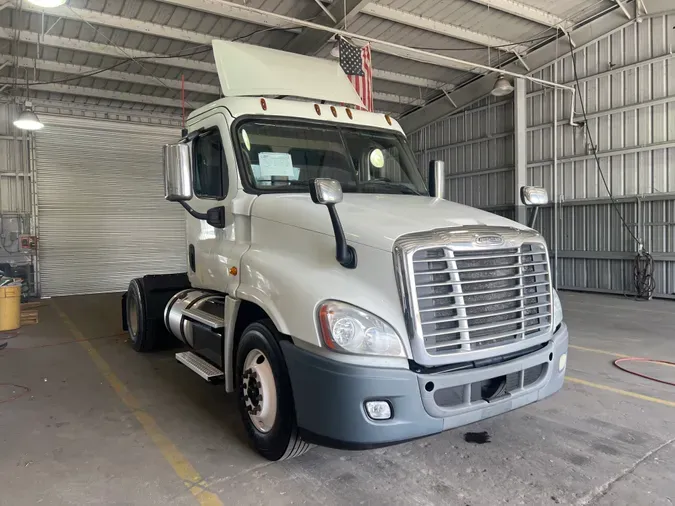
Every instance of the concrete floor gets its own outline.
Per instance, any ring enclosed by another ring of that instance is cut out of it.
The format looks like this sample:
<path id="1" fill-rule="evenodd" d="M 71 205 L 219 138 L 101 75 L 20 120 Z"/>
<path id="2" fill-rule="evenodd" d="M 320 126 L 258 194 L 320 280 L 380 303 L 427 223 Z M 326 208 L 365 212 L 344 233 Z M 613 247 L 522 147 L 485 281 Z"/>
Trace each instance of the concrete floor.
<path id="1" fill-rule="evenodd" d="M 40 308 L 40 324 L 22 329 L 0 354 L 0 381 L 26 386 L 31 391 L 15 401 L 5 401 L 23 390 L 0 384 L 0 505 L 153 505 L 292 505 L 490 505 L 514 504 L 673 505 L 675 498 L 675 388 L 630 375 L 613 367 L 613 353 L 674 360 L 675 307 L 671 301 L 636 302 L 618 297 L 565 293 L 562 299 L 572 338 L 566 385 L 560 393 L 540 403 L 480 423 L 402 445 L 372 451 L 348 452 L 318 447 L 298 459 L 271 465 L 248 448 L 233 399 L 174 361 L 172 351 L 146 355 L 135 353 L 120 333 L 119 296 L 105 295 L 53 299 Z M 638 365 L 640 369 L 675 381 L 675 368 Z M 491 443 L 479 445 L 465 442 L 464 434 L 487 431 Z M 72 343 L 81 338 L 93 339 L 85 343 Z"/>

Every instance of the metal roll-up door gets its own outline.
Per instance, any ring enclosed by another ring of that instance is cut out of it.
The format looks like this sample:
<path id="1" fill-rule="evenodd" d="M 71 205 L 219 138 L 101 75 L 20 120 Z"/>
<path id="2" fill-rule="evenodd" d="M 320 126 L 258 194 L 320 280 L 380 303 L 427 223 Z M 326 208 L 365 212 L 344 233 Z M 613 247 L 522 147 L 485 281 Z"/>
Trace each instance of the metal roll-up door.
<path id="1" fill-rule="evenodd" d="M 41 295 L 48 296 L 124 291 L 132 278 L 154 273 L 184 272 L 186 268 L 186 248 L 184 212 L 181 206 L 164 200 L 162 146 L 179 138 L 181 132 L 177 129 L 67 117 L 40 116 L 46 127 L 35 134 L 35 157 L 38 204 L 39 248 L 39 275 Z"/>

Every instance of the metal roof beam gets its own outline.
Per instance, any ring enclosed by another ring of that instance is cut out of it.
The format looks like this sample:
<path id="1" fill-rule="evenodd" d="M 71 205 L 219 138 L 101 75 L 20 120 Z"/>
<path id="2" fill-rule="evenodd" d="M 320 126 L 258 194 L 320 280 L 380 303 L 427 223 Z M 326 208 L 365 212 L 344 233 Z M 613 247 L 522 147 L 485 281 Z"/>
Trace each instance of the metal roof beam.
<path id="1" fill-rule="evenodd" d="M 450 61 L 441 55 L 437 55 L 426 52 L 422 53 L 413 50 L 409 50 L 404 47 L 392 47 L 392 46 L 373 41 L 371 43 L 371 49 L 376 52 L 415 61 L 466 72 L 470 72 L 480 74 L 488 73 L 486 71 L 469 64 L 460 63 L 455 61 Z"/>
<path id="2" fill-rule="evenodd" d="M 29 82 L 30 88 L 35 91 L 53 92 L 58 93 L 125 102 L 133 102 L 158 106 L 171 107 L 181 109 L 181 100 L 161 97 L 93 88 L 52 83 L 48 84 L 33 83 Z M 13 79 L 9 78 L 0 78 L 0 84 L 13 84 Z M 191 102 L 189 105 L 196 109 L 206 104 L 201 103 Z"/>
<path id="3" fill-rule="evenodd" d="M 123 48 L 123 52 L 111 45 L 51 35 L 44 35 L 39 40 L 40 44 L 46 46 L 77 51 L 118 58 L 143 58 L 143 61 L 156 64 L 206 72 L 216 72 L 215 64 L 186 58 L 174 57 L 170 59 L 162 58 L 160 54 L 132 49 Z M 22 30 L 18 36 L 20 41 L 26 43 L 37 44 L 39 34 Z M 16 31 L 8 28 L 0 28 L 0 39 L 15 40 Z"/>
<path id="4" fill-rule="evenodd" d="M 166 87 L 177 90 L 181 90 L 181 81 L 166 79 L 159 79 L 152 76 L 147 76 L 125 72 L 111 70 L 98 73 L 93 77 L 123 82 L 128 82 L 157 87 Z M 79 74 L 99 71 L 97 68 L 44 60 L 36 60 L 37 69 L 68 74 Z M 416 98 L 387 93 L 376 92 L 372 93 L 375 100 L 420 106 L 424 104 L 424 100 Z M 216 86 L 206 85 L 185 81 L 185 90 L 220 96 L 220 88 Z M 18 66 L 26 68 L 32 68 L 35 60 L 21 56 L 18 60 Z M 4 64 L 11 64 L 13 59 L 11 56 L 0 56 L 0 61 Z M 36 90 L 37 84 L 30 87 Z"/>
<path id="5" fill-rule="evenodd" d="M 431 32 L 450 37 L 466 41 L 483 46 L 493 47 L 500 46 L 506 51 L 514 53 L 523 53 L 527 51 L 527 46 L 519 45 L 508 40 L 467 29 L 462 27 L 438 21 L 408 12 L 392 8 L 381 4 L 369 3 L 361 11 L 361 13 Z"/>
<path id="6" fill-rule="evenodd" d="M 31 69 L 34 64 L 41 70 L 70 74 L 86 74 L 92 72 L 100 72 L 92 76 L 83 75 L 82 78 L 90 77 L 94 78 L 107 79 L 124 82 L 128 82 L 159 87 L 167 87 L 173 89 L 180 90 L 182 85 L 181 81 L 177 80 L 161 78 L 133 73 L 113 70 L 108 70 L 101 72 L 99 68 L 78 65 L 46 60 L 35 60 L 25 57 L 19 57 L 17 66 Z M 186 91 L 191 91 L 218 96 L 220 95 L 220 87 L 185 81 L 184 86 Z M 0 56 L 0 61 L 11 64 L 14 62 L 12 56 Z"/>
<path id="7" fill-rule="evenodd" d="M 77 21 L 129 31 L 137 32 L 160 37 L 198 44 L 210 45 L 214 37 L 210 35 L 159 24 L 122 17 L 101 12 L 64 5 L 59 7 L 49 9 L 49 15 Z M 42 13 L 43 9 L 29 2 L 23 2 L 22 10 L 37 13 Z"/>
<path id="8" fill-rule="evenodd" d="M 524 3 L 513 0 L 470 0 L 486 6 L 495 9 L 550 27 L 558 27 L 564 30 L 572 30 L 573 23 L 551 13 Z"/>
<path id="9" fill-rule="evenodd" d="M 373 92 L 373 100 L 395 103 L 403 105 L 422 106 L 425 104 L 425 101 L 421 99 L 409 97 L 405 97 L 393 94 L 387 93 L 377 92 Z"/>
<path id="10" fill-rule="evenodd" d="M 494 76 L 484 76 L 468 85 L 457 89 L 451 95 L 459 107 L 452 107 L 442 98 L 427 101 L 427 105 L 403 116 L 400 121 L 405 132 L 409 134 L 463 108 L 488 95 L 494 86 Z M 578 47 L 577 51 L 623 29 L 634 21 L 627 21 L 624 14 L 617 8 L 577 28 L 574 32 Z M 531 51 L 527 56 L 535 72 L 565 58 L 569 58 L 569 54 L 565 52 L 561 53 L 557 43 L 553 41 L 540 48 Z M 672 12 L 673 7 L 672 0 L 649 0 L 650 17 L 658 16 Z M 507 70 L 515 70 L 515 62 L 506 66 Z"/>
<path id="11" fill-rule="evenodd" d="M 131 31 L 203 45 L 210 45 L 214 37 L 206 34 L 181 29 L 149 22 L 141 21 L 91 10 L 76 8 L 67 5 L 50 9 L 50 15 L 59 16 L 68 19 L 125 30 Z M 383 43 L 371 42 L 372 49 L 381 53 L 392 55 L 412 60 L 464 71 L 477 72 L 471 65 L 461 64 L 439 55 L 435 57 L 429 54 L 422 54 L 395 47 Z M 22 8 L 27 11 L 41 13 L 42 9 L 27 1 Z M 230 2 L 224 2 L 221 8 L 245 12 L 246 9 L 235 9 L 235 5 Z M 214 4 L 213 0 L 182 0 L 181 3 L 189 4 L 200 2 Z M 260 10 L 255 8 L 250 14 L 258 14 Z M 280 21 L 282 17 L 277 16 L 275 22 Z M 324 32 L 330 38 L 330 32 Z M 261 23 L 264 18 L 260 18 Z M 125 49 L 125 53 L 129 52 Z"/>
<path id="12" fill-rule="evenodd" d="M 623 1 L 621 0 L 614 0 L 617 5 L 619 6 L 622 11 L 626 16 L 629 20 L 633 18 L 632 17 Z"/>
<path id="13" fill-rule="evenodd" d="M 45 34 L 40 40 L 40 44 L 52 47 L 85 52 L 94 54 L 119 58 L 142 58 L 144 62 L 217 74 L 215 63 L 198 61 L 193 59 L 176 57 L 167 59 L 156 53 L 124 48 L 124 52 L 111 45 L 73 39 Z M 424 78 L 377 69 L 373 69 L 373 78 L 392 82 L 431 89 L 443 89 L 450 90 L 455 87 L 451 84 Z M 19 36 L 20 42 L 36 44 L 38 40 L 38 34 L 22 30 Z M 15 40 L 16 31 L 8 28 L 0 28 L 0 39 Z"/>
<path id="14" fill-rule="evenodd" d="M 456 87 L 451 84 L 425 78 L 378 69 L 373 69 L 373 78 L 387 81 L 419 87 L 423 88 L 440 90 L 443 89 L 450 91 Z"/>
<path id="15" fill-rule="evenodd" d="M 129 121 L 129 117 L 135 123 L 140 122 L 148 124 L 165 125 L 180 127 L 182 125 L 181 110 L 159 112 L 154 110 L 136 109 L 129 107 L 133 103 L 126 103 L 127 107 L 120 107 L 101 105 L 89 104 L 85 102 L 54 100 L 47 99 L 31 98 L 34 109 L 38 114 L 44 113 L 48 114 L 52 114 L 58 110 L 59 115 L 64 111 L 68 111 L 68 115 L 72 115 L 72 111 L 78 111 L 82 117 L 91 117 L 92 112 L 98 117 L 102 119 L 115 120 L 124 120 Z"/>
<path id="16" fill-rule="evenodd" d="M 315 22 L 333 27 L 343 27 L 359 14 L 363 7 L 371 1 L 369 0 L 342 0 L 337 2 L 333 2 L 328 9 L 332 16 L 338 21 L 335 24 L 329 16 L 320 16 Z M 326 44 L 333 36 L 331 33 L 321 31 L 306 27 L 302 31 L 297 37 L 288 44 L 285 50 L 292 52 L 303 54 L 314 54 Z M 347 16 L 344 15 L 346 9 Z"/>
<path id="17" fill-rule="evenodd" d="M 300 34 L 300 29 L 291 26 L 271 13 L 266 13 L 263 11 L 255 12 L 242 8 L 236 4 L 231 2 L 222 2 L 218 0 L 158 0 L 162 3 L 170 4 L 176 6 L 199 11 L 209 14 L 225 17 L 253 24 L 282 29 Z"/>

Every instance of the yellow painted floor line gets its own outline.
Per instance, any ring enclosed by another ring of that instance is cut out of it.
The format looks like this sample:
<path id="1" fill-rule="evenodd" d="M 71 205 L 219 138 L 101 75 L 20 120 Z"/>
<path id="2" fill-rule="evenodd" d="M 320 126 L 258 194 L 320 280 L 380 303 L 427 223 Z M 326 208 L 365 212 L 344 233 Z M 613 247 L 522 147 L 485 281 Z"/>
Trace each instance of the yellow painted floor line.
<path id="1" fill-rule="evenodd" d="M 675 407 L 675 402 L 632 392 L 595 383 L 577 378 L 566 376 L 565 380 L 569 382 L 616 393 L 622 395 L 660 404 L 672 407 Z"/>
<path id="2" fill-rule="evenodd" d="M 127 388 L 113 372 L 108 364 L 79 330 L 70 318 L 62 311 L 57 302 L 52 300 L 52 304 L 65 324 L 84 349 L 121 400 L 133 413 L 146 432 L 186 487 L 193 495 L 201 506 L 224 506 L 216 494 L 206 490 L 204 480 L 197 471 L 169 438 L 159 427 L 153 417 L 143 410 L 138 400 L 131 394 Z"/>
<path id="3" fill-rule="evenodd" d="M 632 356 L 617 353 L 599 349 L 591 348 L 576 345 L 568 344 L 569 348 L 577 349 L 583 351 L 585 351 L 613 356 L 619 358 L 631 358 Z M 670 367 L 675 367 L 675 364 L 672 364 L 660 362 L 649 362 L 656 365 L 660 365 Z M 635 358 L 640 358 L 639 356 Z"/>
<path id="4" fill-rule="evenodd" d="M 631 356 L 613 352 L 592 348 L 569 344 L 569 348 L 577 349 L 578 350 L 591 352 L 613 356 L 620 358 L 627 358 Z"/>

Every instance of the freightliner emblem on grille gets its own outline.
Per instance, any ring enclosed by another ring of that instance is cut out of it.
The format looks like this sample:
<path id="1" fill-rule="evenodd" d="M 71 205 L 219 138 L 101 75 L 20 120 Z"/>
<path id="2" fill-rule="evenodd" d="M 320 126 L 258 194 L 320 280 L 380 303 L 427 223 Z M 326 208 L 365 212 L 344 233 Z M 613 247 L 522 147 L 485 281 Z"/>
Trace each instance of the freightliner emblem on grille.
<path id="1" fill-rule="evenodd" d="M 495 234 L 489 235 L 476 235 L 473 241 L 475 245 L 480 246 L 497 246 L 503 244 L 504 240 L 502 236 Z"/>

